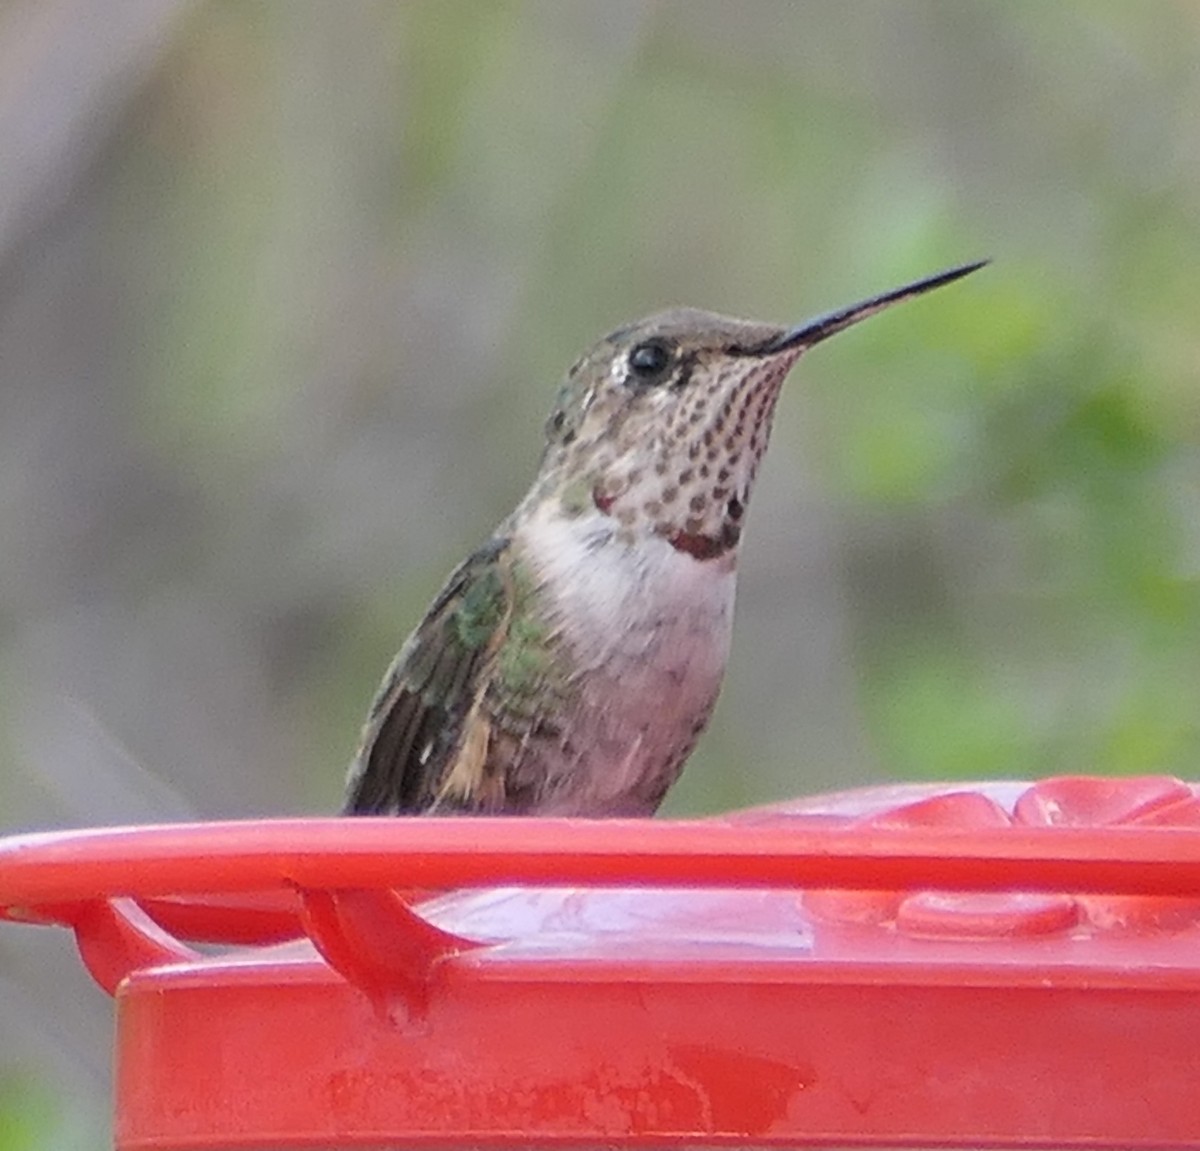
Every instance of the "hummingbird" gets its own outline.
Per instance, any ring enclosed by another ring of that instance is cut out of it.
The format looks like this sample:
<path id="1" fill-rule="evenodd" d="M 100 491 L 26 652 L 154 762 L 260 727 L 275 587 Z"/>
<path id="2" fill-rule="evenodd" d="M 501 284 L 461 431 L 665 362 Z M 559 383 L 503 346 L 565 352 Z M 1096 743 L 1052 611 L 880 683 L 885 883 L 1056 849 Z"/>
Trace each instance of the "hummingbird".
<path id="1" fill-rule="evenodd" d="M 895 304 L 958 280 L 988 263 L 982 260 L 947 270 L 788 328 L 680 307 L 618 328 L 582 356 L 567 373 L 545 427 L 545 445 L 533 486 L 487 541 L 455 569 L 386 672 L 369 711 L 348 777 L 344 814 L 651 816 L 677 778 L 714 709 L 730 649 L 738 557 L 749 501 L 768 442 L 780 387 L 800 356 L 824 340 Z"/>

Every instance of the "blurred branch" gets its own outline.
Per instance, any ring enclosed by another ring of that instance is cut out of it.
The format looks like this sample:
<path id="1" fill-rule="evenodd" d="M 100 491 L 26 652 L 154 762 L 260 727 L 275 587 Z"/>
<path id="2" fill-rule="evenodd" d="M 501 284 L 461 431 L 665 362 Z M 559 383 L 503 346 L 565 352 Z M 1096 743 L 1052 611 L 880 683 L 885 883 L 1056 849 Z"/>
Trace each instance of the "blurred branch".
<path id="1" fill-rule="evenodd" d="M 156 64 L 175 26 L 194 0 L 107 0 L 101 5 L 88 0 L 24 0 L 0 12 L 0 222 L 0 300 L 21 259 L 68 204 L 120 118 L 123 109 Z"/>

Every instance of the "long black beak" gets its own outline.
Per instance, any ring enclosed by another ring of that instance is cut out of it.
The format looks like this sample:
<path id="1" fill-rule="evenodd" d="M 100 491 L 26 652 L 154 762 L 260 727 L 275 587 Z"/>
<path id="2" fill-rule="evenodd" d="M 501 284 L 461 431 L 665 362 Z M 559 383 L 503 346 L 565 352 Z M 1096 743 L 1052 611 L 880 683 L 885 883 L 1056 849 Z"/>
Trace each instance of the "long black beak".
<path id="1" fill-rule="evenodd" d="M 762 345 L 745 350 L 748 355 L 772 355 L 795 349 L 807 349 L 876 314 L 895 304 L 912 298 L 957 280 L 987 265 L 990 260 L 982 260 L 953 268 L 844 308 L 824 314 L 809 320 Z"/>

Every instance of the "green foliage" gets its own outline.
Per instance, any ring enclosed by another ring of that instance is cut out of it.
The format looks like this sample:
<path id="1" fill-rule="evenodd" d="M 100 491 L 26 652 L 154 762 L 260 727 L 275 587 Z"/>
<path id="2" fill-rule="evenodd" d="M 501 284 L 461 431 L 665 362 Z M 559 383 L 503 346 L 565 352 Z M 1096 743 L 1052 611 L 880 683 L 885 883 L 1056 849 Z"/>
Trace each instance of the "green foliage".
<path id="1" fill-rule="evenodd" d="M 996 333 L 980 342 L 968 326 L 956 328 L 950 351 L 961 354 L 954 374 L 969 383 L 956 394 L 949 373 L 931 372 L 922 386 L 880 400 L 883 411 L 854 412 L 842 464 L 845 481 L 868 501 L 895 508 L 918 523 L 955 517 L 966 538 L 940 538 L 930 571 L 953 569 L 954 595 L 929 612 L 919 633 L 877 617 L 861 645 L 865 698 L 875 729 L 905 775 L 1031 774 L 1069 771 L 1193 773 L 1200 740 L 1200 722 L 1186 686 L 1200 674 L 1200 591 L 1193 565 L 1195 518 L 1184 497 L 1198 482 L 1194 432 L 1154 395 L 1162 385 L 1131 354 L 1129 334 L 1088 318 L 1093 306 L 1064 290 L 1029 309 L 1039 293 L 1031 286 L 1025 301 L 987 301 L 977 310 Z M 980 556 L 963 556 L 964 543 L 981 550 Z"/>
<path id="2" fill-rule="evenodd" d="M 66 1132 L 61 1108 L 48 1087 L 26 1076 L 16 1075 L 0 1075 L 0 1151 L 43 1151 L 47 1148 L 60 1148 L 65 1146 Z"/>

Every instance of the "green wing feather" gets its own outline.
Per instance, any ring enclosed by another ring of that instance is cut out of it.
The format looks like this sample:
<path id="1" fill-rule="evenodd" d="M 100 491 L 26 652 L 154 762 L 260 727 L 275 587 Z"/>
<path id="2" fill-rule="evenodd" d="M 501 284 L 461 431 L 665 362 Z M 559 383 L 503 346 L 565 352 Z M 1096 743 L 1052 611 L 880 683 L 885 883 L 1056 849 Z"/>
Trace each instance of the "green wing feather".
<path id="1" fill-rule="evenodd" d="M 417 814 L 428 810 L 444 798 L 451 775 L 460 790 L 485 768 L 488 722 L 479 709 L 512 615 L 514 596 L 509 539 L 497 539 L 477 551 L 453 572 L 425 617 L 392 663 L 374 700 L 349 775 L 344 811 L 348 814 Z"/>

